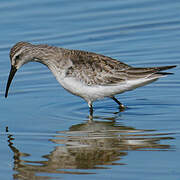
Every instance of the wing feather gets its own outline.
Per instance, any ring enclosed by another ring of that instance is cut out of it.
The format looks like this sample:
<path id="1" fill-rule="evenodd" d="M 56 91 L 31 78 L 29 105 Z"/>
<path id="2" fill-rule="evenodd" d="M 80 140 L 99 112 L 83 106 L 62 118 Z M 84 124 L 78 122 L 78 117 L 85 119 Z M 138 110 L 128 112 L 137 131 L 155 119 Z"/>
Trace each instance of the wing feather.
<path id="1" fill-rule="evenodd" d="M 68 58 L 71 60 L 72 64 L 67 70 L 66 75 L 68 77 L 72 77 L 80 81 L 81 81 L 90 86 L 97 85 L 114 85 L 128 80 L 132 80 L 140 78 L 148 78 L 152 76 L 152 74 L 154 79 L 159 77 L 164 75 L 164 73 L 160 73 L 160 71 L 165 70 L 176 67 L 174 66 L 150 67 L 148 68 L 135 68 L 130 66 L 115 59 L 109 57 L 94 53 L 90 52 L 75 50 L 71 50 L 70 49 Z M 154 75 L 157 74 L 157 76 Z"/>
<path id="2" fill-rule="evenodd" d="M 88 85 L 109 85 L 116 84 L 119 82 L 125 81 L 126 79 L 126 75 L 125 70 L 126 70 L 131 67 L 131 66 L 106 56 L 101 55 L 93 53 L 81 51 L 73 51 L 72 49 L 70 58 L 72 62 L 72 66 L 68 68 L 66 75 L 69 77 L 73 77 L 83 82 Z"/>

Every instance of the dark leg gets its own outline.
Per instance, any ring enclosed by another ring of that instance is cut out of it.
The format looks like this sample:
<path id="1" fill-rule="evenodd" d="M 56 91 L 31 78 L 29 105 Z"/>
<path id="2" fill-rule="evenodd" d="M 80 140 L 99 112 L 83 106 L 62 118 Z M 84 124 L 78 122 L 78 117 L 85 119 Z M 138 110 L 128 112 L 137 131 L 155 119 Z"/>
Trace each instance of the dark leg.
<path id="1" fill-rule="evenodd" d="M 91 102 L 88 102 L 89 109 L 90 113 L 90 116 L 93 116 L 93 107 Z"/>
<path id="2" fill-rule="evenodd" d="M 93 116 L 93 108 L 91 104 L 90 111 L 90 116 Z"/>
<path id="3" fill-rule="evenodd" d="M 125 106 L 113 96 L 114 97 L 111 97 L 119 106 L 120 109 L 125 109 Z"/>
<path id="4" fill-rule="evenodd" d="M 7 125 L 6 128 L 6 132 L 9 132 L 9 129 Z"/>

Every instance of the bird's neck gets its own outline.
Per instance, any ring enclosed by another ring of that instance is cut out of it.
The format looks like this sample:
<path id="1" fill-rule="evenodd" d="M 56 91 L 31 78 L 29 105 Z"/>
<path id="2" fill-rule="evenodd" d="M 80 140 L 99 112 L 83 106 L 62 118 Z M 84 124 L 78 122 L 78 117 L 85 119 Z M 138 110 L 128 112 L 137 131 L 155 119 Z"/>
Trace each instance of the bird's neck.
<path id="1" fill-rule="evenodd" d="M 34 61 L 41 63 L 45 65 L 51 70 L 53 74 L 56 73 L 61 73 L 71 66 L 72 66 L 72 61 L 71 63 L 70 57 L 68 51 L 70 51 L 62 48 L 50 47 L 49 49 L 49 46 L 47 50 L 47 48 L 42 48 L 35 52 L 34 57 Z"/>
<path id="2" fill-rule="evenodd" d="M 59 64 L 63 58 L 63 50 L 60 48 L 53 47 L 49 47 L 47 48 L 39 48 L 35 51 L 34 51 L 33 56 L 33 58 L 34 56 L 33 61 L 41 63 L 45 65 L 50 68 L 52 66 L 57 66 L 58 68 Z"/>

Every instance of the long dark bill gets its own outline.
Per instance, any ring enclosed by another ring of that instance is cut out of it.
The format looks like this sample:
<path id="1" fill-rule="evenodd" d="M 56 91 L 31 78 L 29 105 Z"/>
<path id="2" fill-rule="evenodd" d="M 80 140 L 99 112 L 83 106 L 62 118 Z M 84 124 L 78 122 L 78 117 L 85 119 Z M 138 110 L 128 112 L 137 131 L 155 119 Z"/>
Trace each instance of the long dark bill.
<path id="1" fill-rule="evenodd" d="M 15 66 L 11 66 L 11 69 L 9 75 L 8 81 L 6 87 L 5 97 L 6 99 L 8 95 L 8 91 L 13 78 L 17 70 Z"/>

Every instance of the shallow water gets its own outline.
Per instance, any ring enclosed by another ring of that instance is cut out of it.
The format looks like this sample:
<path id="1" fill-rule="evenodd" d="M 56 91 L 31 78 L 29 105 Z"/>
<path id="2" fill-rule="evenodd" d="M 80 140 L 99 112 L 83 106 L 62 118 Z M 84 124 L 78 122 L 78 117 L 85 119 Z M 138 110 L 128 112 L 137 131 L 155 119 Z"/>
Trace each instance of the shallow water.
<path id="1" fill-rule="evenodd" d="M 177 180 L 180 176 L 179 164 L 180 160 L 180 116 L 179 112 L 180 104 L 180 55 L 179 51 L 180 43 L 180 2 L 165 0 L 135 1 L 131 0 L 121 1 L 94 1 L 79 0 L 75 1 L 70 0 L 52 1 L 44 0 L 20 1 L 14 0 L 13 2 L 2 0 L 0 7 L 0 40 L 0 102 L 0 163 L 0 173 L 2 179 L 106 179 L 150 179 Z M 80 49 L 99 53 L 116 58 L 126 63 L 137 66 L 178 65 L 176 69 L 169 70 L 175 74 L 164 78 L 147 86 L 116 96 L 128 107 L 124 112 L 120 112 L 116 104 L 111 99 L 105 99 L 94 103 L 94 116 L 90 118 L 87 104 L 81 98 L 73 96 L 64 90 L 45 66 L 35 63 L 30 63 L 21 68 L 14 79 L 10 89 L 8 99 L 4 98 L 5 87 L 10 68 L 9 53 L 10 48 L 18 41 L 28 41 L 34 43 L 44 43 L 71 49 Z"/>

